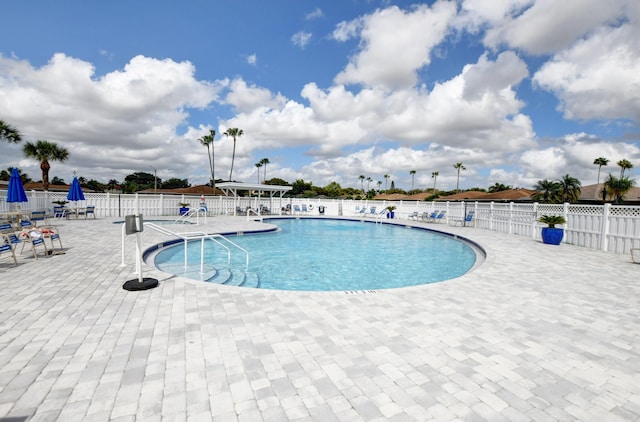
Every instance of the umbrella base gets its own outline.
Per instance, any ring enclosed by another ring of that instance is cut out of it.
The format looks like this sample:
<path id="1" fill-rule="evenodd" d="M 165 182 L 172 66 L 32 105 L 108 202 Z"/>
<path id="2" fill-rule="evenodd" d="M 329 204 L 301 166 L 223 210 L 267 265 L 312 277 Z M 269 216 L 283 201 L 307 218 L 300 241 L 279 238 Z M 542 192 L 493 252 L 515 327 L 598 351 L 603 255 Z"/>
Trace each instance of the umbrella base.
<path id="1" fill-rule="evenodd" d="M 158 286 L 158 280 L 153 278 L 148 277 L 144 277 L 141 283 L 138 278 L 134 279 L 128 280 L 123 284 L 123 289 L 130 291 L 135 291 L 146 290 L 154 288 Z"/>

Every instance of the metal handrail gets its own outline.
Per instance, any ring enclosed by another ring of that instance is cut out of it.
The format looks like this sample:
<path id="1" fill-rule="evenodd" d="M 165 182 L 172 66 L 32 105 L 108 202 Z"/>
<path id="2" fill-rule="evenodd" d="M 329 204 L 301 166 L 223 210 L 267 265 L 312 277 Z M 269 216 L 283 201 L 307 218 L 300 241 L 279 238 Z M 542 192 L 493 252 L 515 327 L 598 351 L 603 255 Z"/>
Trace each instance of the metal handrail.
<path id="1" fill-rule="evenodd" d="M 249 264 L 249 255 L 248 251 L 220 234 L 210 234 L 203 232 L 193 232 L 177 233 L 156 224 L 147 222 L 143 222 L 143 226 L 150 228 L 163 234 L 181 239 L 184 241 L 184 264 L 186 269 L 188 262 L 188 240 L 201 240 L 201 255 L 200 270 L 202 274 L 204 271 L 204 240 L 209 239 L 226 249 L 227 253 L 228 265 L 231 261 L 231 251 L 229 247 L 222 243 L 219 239 L 221 239 L 245 253 L 245 271 L 248 270 Z M 125 245 L 124 241 L 125 231 L 125 224 L 123 224 L 122 235 L 122 265 L 124 265 L 124 251 Z"/>
<path id="2" fill-rule="evenodd" d="M 206 224 L 206 215 L 207 217 L 206 211 L 203 211 L 202 208 L 191 208 L 190 210 L 185 213 L 181 215 L 172 222 L 175 224 L 179 224 L 184 221 L 191 217 L 195 214 L 196 216 L 196 224 L 199 224 L 199 219 L 200 213 L 203 213 L 204 217 L 204 221 Z"/>

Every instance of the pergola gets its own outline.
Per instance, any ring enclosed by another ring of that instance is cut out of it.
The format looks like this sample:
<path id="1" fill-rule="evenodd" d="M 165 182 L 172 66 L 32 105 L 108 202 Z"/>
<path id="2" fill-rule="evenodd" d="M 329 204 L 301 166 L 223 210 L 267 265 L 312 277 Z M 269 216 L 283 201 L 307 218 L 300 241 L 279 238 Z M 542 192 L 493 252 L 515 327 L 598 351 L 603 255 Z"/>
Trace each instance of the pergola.
<path id="1" fill-rule="evenodd" d="M 224 192 L 228 196 L 232 195 L 234 198 L 234 214 L 236 216 L 238 192 L 240 191 L 257 192 L 259 201 L 262 194 L 268 194 L 270 199 L 270 209 L 273 209 L 273 200 L 278 193 L 280 201 L 279 209 L 282 210 L 282 199 L 284 194 L 288 191 L 292 190 L 291 186 L 270 185 L 262 184 L 256 184 L 237 182 L 225 182 L 221 183 L 217 183 L 216 187 Z M 258 216 L 260 213 L 260 208 L 258 208 Z"/>

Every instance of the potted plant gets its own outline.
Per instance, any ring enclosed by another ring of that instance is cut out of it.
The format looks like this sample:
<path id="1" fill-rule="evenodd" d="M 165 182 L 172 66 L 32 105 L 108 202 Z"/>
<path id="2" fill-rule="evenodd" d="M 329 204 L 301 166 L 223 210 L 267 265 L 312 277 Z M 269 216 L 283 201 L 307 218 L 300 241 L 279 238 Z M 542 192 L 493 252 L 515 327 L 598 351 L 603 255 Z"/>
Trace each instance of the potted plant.
<path id="1" fill-rule="evenodd" d="M 388 210 L 387 214 L 387 218 L 393 219 L 395 215 L 394 210 L 397 208 L 394 206 L 389 206 L 385 208 Z"/>
<path id="2" fill-rule="evenodd" d="M 189 212 L 189 207 L 190 203 L 185 203 L 181 202 L 180 204 L 179 202 L 180 207 L 179 212 L 180 215 L 184 215 Z"/>
<path id="3" fill-rule="evenodd" d="M 566 220 L 564 216 L 558 215 L 543 215 L 537 220 L 540 222 L 548 225 L 548 227 L 543 228 L 541 233 L 544 244 L 558 245 L 561 243 L 563 236 L 564 232 L 564 228 L 557 228 L 554 226 L 565 224 Z"/>
<path id="4" fill-rule="evenodd" d="M 52 201 L 52 203 L 56 204 L 61 207 L 63 207 L 69 202 L 65 200 L 55 200 L 57 201 Z"/>

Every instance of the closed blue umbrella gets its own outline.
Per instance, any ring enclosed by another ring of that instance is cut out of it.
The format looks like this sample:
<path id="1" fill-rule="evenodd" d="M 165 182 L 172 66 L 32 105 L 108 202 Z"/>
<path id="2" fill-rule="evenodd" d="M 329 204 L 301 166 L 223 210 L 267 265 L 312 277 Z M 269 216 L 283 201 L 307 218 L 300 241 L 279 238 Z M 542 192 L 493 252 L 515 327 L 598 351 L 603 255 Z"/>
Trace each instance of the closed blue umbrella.
<path id="1" fill-rule="evenodd" d="M 74 177 L 74 178 L 70 186 L 70 188 L 67 197 L 68 200 L 73 201 L 85 200 L 85 196 L 84 195 L 81 187 L 77 178 L 78 177 Z"/>
<path id="2" fill-rule="evenodd" d="M 8 189 L 6 203 L 15 203 L 26 202 L 28 201 L 22 182 L 20 175 L 17 168 L 13 168 L 11 174 Z"/>

